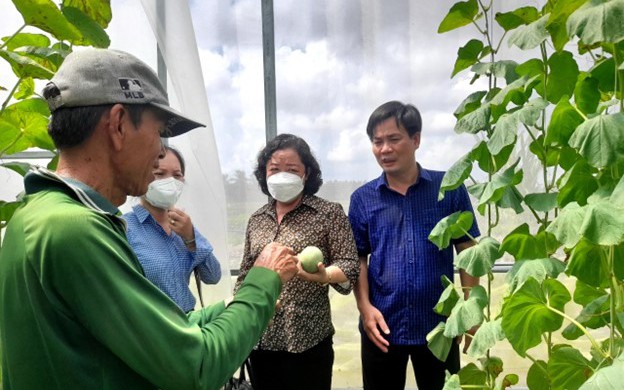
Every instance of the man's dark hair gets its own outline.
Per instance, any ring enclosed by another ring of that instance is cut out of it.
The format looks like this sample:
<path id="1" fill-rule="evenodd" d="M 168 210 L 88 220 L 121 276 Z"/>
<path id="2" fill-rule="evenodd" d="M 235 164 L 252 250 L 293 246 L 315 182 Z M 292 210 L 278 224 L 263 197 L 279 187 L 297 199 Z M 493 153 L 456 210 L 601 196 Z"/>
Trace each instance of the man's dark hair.
<path id="1" fill-rule="evenodd" d="M 390 101 L 383 104 L 373 111 L 369 119 L 366 131 L 371 141 L 373 140 L 375 128 L 380 124 L 390 118 L 395 118 L 397 127 L 404 127 L 410 137 L 421 132 L 422 124 L 421 116 L 417 108 L 410 104 L 404 104 L 398 101 Z"/>
<path id="2" fill-rule="evenodd" d="M 291 149 L 295 150 L 298 154 L 305 168 L 305 172 L 307 176 L 304 187 L 303 193 L 307 195 L 313 195 L 319 190 L 323 182 L 322 175 L 318 162 L 312 153 L 307 143 L 300 137 L 290 134 L 280 134 L 268 143 L 259 153 L 257 159 L 257 165 L 254 174 L 263 193 L 270 197 L 268 189 L 266 175 L 266 166 L 272 155 L 278 150 Z"/>
<path id="3" fill-rule="evenodd" d="M 180 151 L 168 145 L 165 145 L 164 148 L 167 152 L 170 152 L 175 155 L 179 162 L 181 167 L 181 171 L 184 176 L 185 174 L 185 161 Z M 164 159 L 164 154 L 163 157 Z"/>
<path id="4" fill-rule="evenodd" d="M 103 105 L 73 107 L 61 107 L 53 112 L 48 127 L 48 132 L 58 150 L 78 146 L 91 136 L 101 118 L 115 104 L 105 104 Z M 136 127 L 140 124 L 142 113 L 147 109 L 153 108 L 146 104 L 138 104 L 132 105 L 128 104 L 123 106 L 127 109 L 132 122 Z M 50 83 L 43 90 L 43 95 L 46 100 L 60 94 L 59 90 L 54 84 Z"/>

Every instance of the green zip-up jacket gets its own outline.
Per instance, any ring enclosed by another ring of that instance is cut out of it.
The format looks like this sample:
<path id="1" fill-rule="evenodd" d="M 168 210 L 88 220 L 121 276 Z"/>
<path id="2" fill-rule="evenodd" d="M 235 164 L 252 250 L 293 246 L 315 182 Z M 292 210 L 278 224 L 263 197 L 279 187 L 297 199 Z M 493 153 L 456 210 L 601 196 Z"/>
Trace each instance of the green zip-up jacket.
<path id="1" fill-rule="evenodd" d="M 25 176 L 25 204 L 14 215 L 7 228 L 0 254 L 0 341 L 2 345 L 3 390 L 59 389 L 218 389 L 237 369 L 261 336 L 273 314 L 281 283 L 277 273 L 258 266 L 248 275 L 244 284 L 227 308 L 222 302 L 188 315 L 147 279 L 126 238 L 124 223 L 115 207 L 95 191 L 82 183 L 61 179 L 49 171 L 39 169 Z"/>

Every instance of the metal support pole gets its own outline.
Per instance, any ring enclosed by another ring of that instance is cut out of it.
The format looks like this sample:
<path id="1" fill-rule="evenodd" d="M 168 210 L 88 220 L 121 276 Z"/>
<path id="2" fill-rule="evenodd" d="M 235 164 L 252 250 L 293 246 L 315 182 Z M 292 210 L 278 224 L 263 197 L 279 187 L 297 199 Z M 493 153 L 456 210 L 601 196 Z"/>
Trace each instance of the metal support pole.
<path id="1" fill-rule="evenodd" d="M 263 45 L 264 81 L 265 117 L 265 131 L 267 144 L 271 140 L 276 137 L 277 133 L 276 114 L 276 97 L 275 74 L 275 58 L 274 27 L 273 0 L 262 0 L 262 23 Z"/>
<path id="2" fill-rule="evenodd" d="M 157 75 L 166 92 L 167 88 L 167 69 L 166 64 L 159 45 L 157 44 Z M 166 36 L 166 14 L 164 10 L 164 0 L 157 0 L 156 5 L 158 24 L 163 27 L 164 36 Z M 168 145 L 168 138 L 161 138 L 161 140 L 164 145 Z"/>

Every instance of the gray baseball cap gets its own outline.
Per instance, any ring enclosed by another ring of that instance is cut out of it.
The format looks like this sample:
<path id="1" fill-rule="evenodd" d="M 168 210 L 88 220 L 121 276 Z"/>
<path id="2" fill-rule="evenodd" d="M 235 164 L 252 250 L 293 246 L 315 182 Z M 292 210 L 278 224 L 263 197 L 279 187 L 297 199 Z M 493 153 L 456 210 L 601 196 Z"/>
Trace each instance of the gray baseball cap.
<path id="1" fill-rule="evenodd" d="M 170 107 L 167 94 L 154 71 L 146 64 L 131 54 L 118 50 L 90 48 L 75 51 L 68 55 L 50 82 L 56 86 L 60 93 L 55 96 L 48 97 L 47 102 L 51 112 L 61 107 L 77 107 L 119 103 L 126 104 L 149 104 L 170 114 L 163 137 L 171 137 L 179 135 L 198 127 L 206 126 L 189 118 Z"/>

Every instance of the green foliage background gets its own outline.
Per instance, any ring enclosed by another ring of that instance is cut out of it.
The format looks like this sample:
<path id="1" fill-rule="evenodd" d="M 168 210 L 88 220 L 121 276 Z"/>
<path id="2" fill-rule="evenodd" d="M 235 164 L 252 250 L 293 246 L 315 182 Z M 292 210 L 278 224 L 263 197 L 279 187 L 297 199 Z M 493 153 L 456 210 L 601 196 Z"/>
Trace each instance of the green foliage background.
<path id="1" fill-rule="evenodd" d="M 484 276 L 486 287 L 473 288 L 467 300 L 449 280 L 442 280 L 446 288 L 434 310 L 449 317 L 428 335 L 429 347 L 440 359 L 444 359 L 455 337 L 461 335 L 473 338 L 467 353 L 481 364 L 470 364 L 448 377 L 445 389 L 504 389 L 520 382 L 517 374 L 505 372 L 504 360 L 491 354 L 492 348 L 506 339 L 518 355 L 533 362 L 525 379 L 529 389 L 620 389 L 624 380 L 624 119 L 622 95 L 624 91 L 624 0 L 550 0 L 541 9 L 530 5 L 494 14 L 492 1 L 470 0 L 455 3 L 440 24 L 439 33 L 467 27 L 475 28 L 481 39 L 472 39 L 459 49 L 451 78 L 461 72 L 472 72 L 472 82 L 485 78 L 487 89 L 474 91 L 457 107 L 455 132 L 477 134 L 479 142 L 450 168 L 443 181 L 439 197 L 470 179 L 469 191 L 477 200 L 478 210 L 487 220 L 487 235 L 457 256 L 455 265 L 474 276 Z M 440 249 L 449 245 L 449 239 L 467 232 L 468 215 L 457 212 L 439 223 L 429 237 Z M 499 312 L 493 312 L 491 289 L 494 263 L 505 255 L 515 263 L 506 276 L 508 290 Z M 501 214 L 507 209 L 518 214 L 527 211 L 533 221 L 502 231 Z M 540 182 L 535 193 L 522 193 L 519 189 L 528 170 L 537 170 Z M 585 337 L 592 348 L 582 352 L 568 344 L 554 343 L 554 334 L 570 341 Z M 518 49 L 519 64 L 512 58 L 499 58 L 502 43 Z M 576 318 L 565 313 L 565 307 L 572 301 L 583 308 Z M 525 139 L 529 138 L 528 152 L 510 162 L 514 149 L 523 148 Z M 575 287 L 569 291 L 562 279 L 575 280 Z M 523 59 L 535 51 L 536 58 Z M 475 168 L 481 171 L 481 176 L 474 175 Z M 608 336 L 599 340 L 596 334 Z"/>

